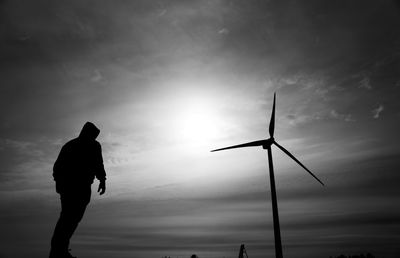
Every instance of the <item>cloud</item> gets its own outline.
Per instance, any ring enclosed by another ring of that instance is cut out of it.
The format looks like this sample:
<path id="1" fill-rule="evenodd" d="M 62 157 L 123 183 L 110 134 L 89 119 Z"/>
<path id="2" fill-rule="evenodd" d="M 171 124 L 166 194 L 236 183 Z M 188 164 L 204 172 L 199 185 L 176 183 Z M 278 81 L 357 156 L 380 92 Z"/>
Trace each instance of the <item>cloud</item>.
<path id="1" fill-rule="evenodd" d="M 99 70 L 95 69 L 93 72 L 93 74 L 91 78 L 91 81 L 94 82 L 98 82 L 103 80 L 103 76 Z"/>
<path id="2" fill-rule="evenodd" d="M 225 35 L 229 34 L 230 31 L 226 28 L 222 28 L 217 32 L 220 34 Z"/>
<path id="3" fill-rule="evenodd" d="M 362 79 L 359 82 L 359 88 L 363 88 L 369 90 L 373 89 L 372 88 L 370 81 L 370 79 L 367 75 L 363 74 L 365 75 L 362 75 Z"/>
<path id="4" fill-rule="evenodd" d="M 384 109 L 384 106 L 381 104 L 379 104 L 378 107 L 372 110 L 373 117 L 374 119 L 378 119 L 379 118 L 381 113 Z"/>
<path id="5" fill-rule="evenodd" d="M 0 148 L 3 149 L 7 148 L 11 148 L 17 151 L 22 153 L 26 153 L 28 150 L 32 148 L 34 144 L 32 142 L 19 140 L 7 139 L 0 139 Z"/>
<path id="6" fill-rule="evenodd" d="M 333 109 L 330 113 L 330 117 L 335 119 L 342 120 L 346 122 L 354 122 L 355 120 L 352 116 L 351 114 L 341 114 L 337 112 L 337 111 Z"/>

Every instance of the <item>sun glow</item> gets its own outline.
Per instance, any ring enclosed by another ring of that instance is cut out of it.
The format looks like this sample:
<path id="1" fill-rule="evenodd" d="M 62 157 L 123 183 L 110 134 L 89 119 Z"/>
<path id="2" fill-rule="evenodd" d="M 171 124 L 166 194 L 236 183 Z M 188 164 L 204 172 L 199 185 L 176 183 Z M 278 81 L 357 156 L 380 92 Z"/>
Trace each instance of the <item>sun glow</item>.
<path id="1" fill-rule="evenodd" d="M 176 112 L 174 116 L 175 126 L 175 134 L 178 140 L 190 145 L 199 145 L 212 144 L 213 140 L 223 137 L 223 117 L 220 116 L 216 106 L 211 104 L 210 101 L 202 100 L 194 101 L 183 103 L 179 106 L 179 111 Z"/>
<path id="2" fill-rule="evenodd" d="M 217 136 L 218 132 L 217 128 L 218 122 L 213 113 L 203 109 L 189 109 L 183 113 L 181 118 L 179 119 L 181 124 L 180 123 L 181 129 L 181 135 L 184 140 L 189 140 L 199 142 L 203 142 L 211 140 Z"/>

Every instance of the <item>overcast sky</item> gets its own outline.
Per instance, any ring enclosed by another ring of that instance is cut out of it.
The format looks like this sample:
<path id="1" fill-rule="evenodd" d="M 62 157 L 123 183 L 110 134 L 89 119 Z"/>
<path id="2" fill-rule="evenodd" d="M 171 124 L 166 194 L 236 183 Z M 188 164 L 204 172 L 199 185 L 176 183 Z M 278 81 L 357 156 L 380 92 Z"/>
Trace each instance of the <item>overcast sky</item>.
<path id="1" fill-rule="evenodd" d="M 400 5 L 398 1 L 364 1 L 170 0 L 94 1 L 2 0 L 0 4 L 0 196 L 0 258 L 44 257 L 48 254 L 51 235 L 61 208 L 52 177 L 52 167 L 62 145 L 77 136 L 85 121 L 93 121 L 102 131 L 98 139 L 102 145 L 107 177 L 107 193 L 99 197 L 94 191 L 91 203 L 72 241 L 73 254 L 84 258 L 187 257 L 194 253 L 202 257 L 237 257 L 240 244 L 245 244 L 250 258 L 274 257 L 274 246 L 267 155 L 260 147 L 211 153 L 210 149 L 267 138 L 273 93 L 277 93 L 275 139 L 295 155 L 327 185 L 322 186 L 275 147 L 273 150 L 284 257 L 324 257 L 371 252 L 378 257 L 400 257 L 400 201 L 400 150 L 398 133 L 400 128 Z"/>

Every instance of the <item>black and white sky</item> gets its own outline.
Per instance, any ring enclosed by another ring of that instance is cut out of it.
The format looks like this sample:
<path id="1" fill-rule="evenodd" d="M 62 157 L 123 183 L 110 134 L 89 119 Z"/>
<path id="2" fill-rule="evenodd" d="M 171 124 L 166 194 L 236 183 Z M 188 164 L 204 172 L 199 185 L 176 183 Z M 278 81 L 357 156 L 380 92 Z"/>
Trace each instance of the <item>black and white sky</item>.
<path id="1" fill-rule="evenodd" d="M 93 121 L 101 130 L 100 136 L 107 175 L 107 193 L 100 197 L 93 193 L 92 201 L 71 244 L 75 255 L 87 258 L 170 257 L 188 257 L 194 253 L 202 257 L 236 257 L 243 242 L 250 257 L 274 257 L 272 220 L 266 152 L 259 148 L 210 153 L 213 148 L 266 138 L 273 94 L 277 93 L 277 115 L 275 138 L 326 183 L 324 188 L 278 149 L 273 149 L 284 257 L 327 257 L 342 254 L 374 253 L 377 257 L 394 258 L 400 256 L 400 174 L 400 100 L 400 3 L 396 1 L 355 1 L 181 0 L 134 0 L 130 1 L 82 0 L 57 1 L 2 0 L 0 4 L 0 209 L 0 258 L 44 257 L 48 254 L 49 242 L 60 208 L 52 177 L 52 166 L 62 145 L 78 134 L 85 121 Z"/>

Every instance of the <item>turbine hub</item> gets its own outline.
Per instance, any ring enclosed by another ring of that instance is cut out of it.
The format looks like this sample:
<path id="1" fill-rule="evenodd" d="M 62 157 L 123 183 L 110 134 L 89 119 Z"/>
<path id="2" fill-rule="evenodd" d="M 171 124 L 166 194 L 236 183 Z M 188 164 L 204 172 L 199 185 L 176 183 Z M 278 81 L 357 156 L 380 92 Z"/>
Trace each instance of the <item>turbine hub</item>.
<path id="1" fill-rule="evenodd" d="M 269 149 L 273 143 L 274 142 L 274 138 L 272 137 L 268 139 L 267 139 L 263 145 L 262 144 L 263 149 Z"/>

